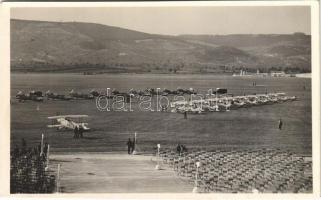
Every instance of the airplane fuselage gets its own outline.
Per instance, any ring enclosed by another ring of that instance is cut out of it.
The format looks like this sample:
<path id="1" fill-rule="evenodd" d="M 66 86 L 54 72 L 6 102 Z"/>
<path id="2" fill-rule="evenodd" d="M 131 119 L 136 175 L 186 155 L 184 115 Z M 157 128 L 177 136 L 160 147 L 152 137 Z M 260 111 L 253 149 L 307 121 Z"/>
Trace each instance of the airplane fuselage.
<path id="1" fill-rule="evenodd" d="M 59 122 L 61 126 L 61 127 L 70 129 L 74 130 L 76 127 L 80 127 L 84 129 L 82 130 L 89 130 L 88 126 L 87 128 L 85 124 L 86 123 L 79 123 L 69 120 L 68 120 L 64 118 L 59 118 L 61 119 L 57 119 L 57 122 Z"/>

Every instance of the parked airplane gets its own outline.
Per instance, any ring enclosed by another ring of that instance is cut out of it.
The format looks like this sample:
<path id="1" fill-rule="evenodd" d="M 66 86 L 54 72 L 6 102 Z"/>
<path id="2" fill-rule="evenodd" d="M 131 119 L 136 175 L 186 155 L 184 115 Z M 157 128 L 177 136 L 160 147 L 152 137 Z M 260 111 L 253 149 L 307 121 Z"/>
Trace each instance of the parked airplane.
<path id="1" fill-rule="evenodd" d="M 41 91 L 32 91 L 28 93 L 30 94 L 25 94 L 21 92 L 23 91 L 19 91 L 16 96 L 16 100 L 17 99 L 21 102 L 28 100 L 37 101 L 43 101 L 43 96 Z"/>
<path id="2" fill-rule="evenodd" d="M 89 131 L 90 129 L 91 128 L 87 127 L 88 123 L 81 122 L 80 119 L 89 117 L 87 116 L 89 115 L 61 115 L 57 116 L 51 116 L 47 118 L 50 119 L 54 122 L 55 120 L 57 123 L 58 124 L 47 125 L 47 127 L 52 128 L 56 128 L 59 130 L 65 129 L 74 130 Z M 78 119 L 79 122 L 76 122 L 71 119 Z M 80 133 L 81 137 L 82 137 L 82 132 Z"/>
<path id="3" fill-rule="evenodd" d="M 49 89 L 45 94 L 46 95 L 48 99 L 59 100 L 70 100 L 73 99 L 69 96 L 64 95 L 51 92 L 50 91 Z"/>
<path id="4" fill-rule="evenodd" d="M 79 99 L 94 99 L 94 95 L 90 93 L 91 94 L 87 94 L 75 92 L 73 89 L 70 91 L 70 95 L 72 98 Z"/>
<path id="5" fill-rule="evenodd" d="M 94 96 L 95 97 L 97 97 L 101 94 L 99 92 L 93 89 L 90 91 L 90 94 Z"/>

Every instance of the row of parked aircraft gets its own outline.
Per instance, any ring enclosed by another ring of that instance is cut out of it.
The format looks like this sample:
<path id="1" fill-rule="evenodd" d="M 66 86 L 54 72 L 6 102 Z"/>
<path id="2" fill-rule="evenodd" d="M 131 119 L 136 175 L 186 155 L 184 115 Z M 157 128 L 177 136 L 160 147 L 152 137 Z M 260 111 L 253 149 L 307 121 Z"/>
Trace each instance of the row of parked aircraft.
<path id="1" fill-rule="evenodd" d="M 228 111 L 231 109 L 236 109 L 244 107 L 248 107 L 261 105 L 265 105 L 284 102 L 289 101 L 293 101 L 297 100 L 297 96 L 288 96 L 284 93 L 270 93 L 266 94 L 249 95 L 239 96 L 215 95 L 215 97 L 200 100 L 186 101 L 175 101 L 170 104 L 171 112 L 183 113 L 200 114 L 207 112 L 213 112 Z"/>
<path id="2" fill-rule="evenodd" d="M 48 91 L 44 93 L 41 91 L 31 91 L 28 93 L 24 93 L 21 91 L 18 92 L 15 98 L 21 102 L 30 100 L 31 101 L 43 101 L 46 99 L 58 100 L 62 100 L 67 101 L 75 99 L 79 100 L 80 99 L 86 99 L 88 100 L 93 99 L 98 96 L 102 94 L 102 93 L 95 90 L 92 90 L 88 93 L 75 92 L 72 88 L 68 95 L 55 93 L 48 90 Z M 108 93 L 108 97 L 112 98 L 115 96 L 122 96 L 126 98 L 133 97 L 144 96 L 163 95 L 161 96 L 174 95 L 184 95 L 197 94 L 197 93 L 193 88 L 185 89 L 179 88 L 176 90 L 171 90 L 164 88 L 164 89 L 160 91 L 154 88 L 148 88 L 144 90 L 136 90 L 132 89 L 127 92 L 121 92 L 117 90 L 113 89 L 109 95 Z"/>
<path id="3" fill-rule="evenodd" d="M 70 91 L 68 95 L 60 94 L 51 92 L 49 89 L 48 91 L 44 93 L 41 91 L 31 91 L 28 93 L 24 93 L 21 91 L 18 92 L 16 96 L 16 99 L 21 102 L 30 100 L 31 101 L 38 101 L 40 102 L 45 100 L 45 98 L 47 99 L 58 100 L 62 100 L 67 101 L 75 99 L 93 99 L 100 94 L 97 91 L 93 90 L 88 93 L 84 93 L 76 92 L 73 90 Z"/>
<path id="4" fill-rule="evenodd" d="M 172 90 L 164 88 L 163 90 L 158 90 L 154 88 L 148 88 L 145 90 L 135 90 L 131 89 L 128 94 L 130 95 L 139 96 L 147 96 L 160 95 L 164 96 L 171 95 L 186 95 L 197 94 L 197 92 L 192 88 L 187 89 L 179 88 L 175 89 L 177 90 Z"/>

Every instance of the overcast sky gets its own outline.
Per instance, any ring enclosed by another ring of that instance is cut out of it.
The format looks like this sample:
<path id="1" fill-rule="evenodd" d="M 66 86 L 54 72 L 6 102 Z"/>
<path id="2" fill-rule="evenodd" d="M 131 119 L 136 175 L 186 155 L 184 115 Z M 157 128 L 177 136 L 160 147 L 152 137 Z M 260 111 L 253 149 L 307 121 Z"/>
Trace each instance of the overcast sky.
<path id="1" fill-rule="evenodd" d="M 246 7 L 241 7 L 125 7 L 103 8 L 13 8 L 11 11 L 11 18 L 20 19 L 52 21 L 69 21 L 90 22 L 103 24 L 136 30 L 149 33 L 174 35 L 183 34 L 267 34 L 273 33 L 278 34 L 287 34 L 295 32 L 303 32 L 310 35 L 310 7 L 306 6 L 289 6 L 267 7 L 262 6 L 258 7 Z"/>

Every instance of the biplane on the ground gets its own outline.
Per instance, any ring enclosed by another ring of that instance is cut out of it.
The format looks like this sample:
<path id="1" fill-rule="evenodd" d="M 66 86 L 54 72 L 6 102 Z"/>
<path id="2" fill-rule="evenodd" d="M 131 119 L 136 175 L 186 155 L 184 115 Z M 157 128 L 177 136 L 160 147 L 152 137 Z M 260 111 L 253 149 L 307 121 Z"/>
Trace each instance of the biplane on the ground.
<path id="1" fill-rule="evenodd" d="M 51 116 L 47 118 L 52 120 L 52 124 L 51 125 L 47 125 L 47 127 L 52 128 L 56 128 L 59 130 L 63 130 L 65 129 L 70 130 L 74 130 L 77 128 L 79 131 L 80 129 L 83 131 L 88 131 L 91 129 L 88 127 L 88 123 L 83 122 L 81 119 L 90 117 L 87 115 L 60 115 L 56 116 Z M 78 119 L 78 122 L 75 121 Z"/>

